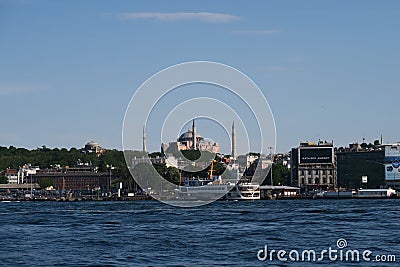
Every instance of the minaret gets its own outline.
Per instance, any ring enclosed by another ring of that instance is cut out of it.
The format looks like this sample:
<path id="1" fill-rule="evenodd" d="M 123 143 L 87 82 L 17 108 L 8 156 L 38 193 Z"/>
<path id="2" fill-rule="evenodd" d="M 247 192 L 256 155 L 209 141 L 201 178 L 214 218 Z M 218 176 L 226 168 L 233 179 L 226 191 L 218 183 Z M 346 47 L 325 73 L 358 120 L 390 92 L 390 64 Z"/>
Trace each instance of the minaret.
<path id="1" fill-rule="evenodd" d="M 147 127 L 143 126 L 143 152 L 146 152 L 147 148 L 146 150 L 146 138 L 147 140 L 146 133 L 146 128 Z"/>
<path id="2" fill-rule="evenodd" d="M 232 151 L 231 155 L 233 159 L 236 159 L 237 158 L 236 145 L 236 132 L 234 123 L 233 121 L 232 128 Z"/>
<path id="3" fill-rule="evenodd" d="M 192 129 L 192 139 L 193 137 L 192 144 L 192 150 L 196 150 L 197 149 L 196 140 L 196 130 L 195 121 L 193 118 Z"/>

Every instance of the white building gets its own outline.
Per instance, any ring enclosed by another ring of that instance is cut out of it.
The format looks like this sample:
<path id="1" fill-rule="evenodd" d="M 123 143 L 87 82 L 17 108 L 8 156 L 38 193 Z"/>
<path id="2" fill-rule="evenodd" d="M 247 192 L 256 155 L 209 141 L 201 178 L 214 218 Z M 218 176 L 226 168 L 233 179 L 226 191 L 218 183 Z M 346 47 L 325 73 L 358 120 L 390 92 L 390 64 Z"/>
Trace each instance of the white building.
<path id="1" fill-rule="evenodd" d="M 6 169 L 5 174 L 5 176 L 8 180 L 8 184 L 18 184 L 18 171 L 15 169 Z"/>
<path id="2" fill-rule="evenodd" d="M 26 164 L 20 168 L 18 172 L 18 184 L 28 183 L 30 182 L 29 178 L 31 175 L 35 175 L 40 169 L 39 166 L 33 166 L 30 164 Z"/>

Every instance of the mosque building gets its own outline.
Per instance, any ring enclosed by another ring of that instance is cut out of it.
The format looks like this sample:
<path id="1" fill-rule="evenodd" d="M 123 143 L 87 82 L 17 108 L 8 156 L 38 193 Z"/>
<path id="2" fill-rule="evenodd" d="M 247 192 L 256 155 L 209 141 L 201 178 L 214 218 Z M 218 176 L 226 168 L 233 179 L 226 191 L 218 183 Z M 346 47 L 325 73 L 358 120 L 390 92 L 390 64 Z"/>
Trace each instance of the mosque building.
<path id="1" fill-rule="evenodd" d="M 106 149 L 100 146 L 100 144 L 92 140 L 85 145 L 83 150 L 81 151 L 86 154 L 95 153 L 99 156 L 105 152 L 106 150 Z"/>
<path id="2" fill-rule="evenodd" d="M 190 129 L 181 135 L 179 137 L 176 142 L 169 142 L 169 144 L 162 143 L 161 147 L 161 151 L 163 154 L 172 153 L 182 150 L 194 150 L 209 151 L 213 153 L 220 153 L 220 146 L 218 143 L 214 143 L 206 140 L 200 135 L 196 131 L 196 127 L 195 120 L 193 120 L 192 125 L 192 129 Z"/>

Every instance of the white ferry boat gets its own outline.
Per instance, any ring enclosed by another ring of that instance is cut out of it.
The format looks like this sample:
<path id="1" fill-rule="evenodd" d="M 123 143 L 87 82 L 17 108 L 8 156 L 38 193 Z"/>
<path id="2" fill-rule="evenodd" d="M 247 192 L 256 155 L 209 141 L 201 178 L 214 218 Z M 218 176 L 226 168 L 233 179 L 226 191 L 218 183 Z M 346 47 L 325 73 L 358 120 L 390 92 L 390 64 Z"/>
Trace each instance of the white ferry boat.
<path id="1" fill-rule="evenodd" d="M 180 186 L 177 190 L 176 198 L 179 200 L 206 200 L 222 198 L 228 200 L 255 200 L 260 199 L 260 185 L 249 182 L 241 182 L 239 173 L 237 169 L 232 169 L 230 170 L 233 175 L 230 179 L 223 181 L 221 176 L 212 176 L 212 171 L 213 165 L 212 163 L 209 179 L 202 179 L 198 178 L 186 179 L 184 181 L 184 185 Z"/>
<path id="2" fill-rule="evenodd" d="M 227 193 L 225 197 L 226 197 L 227 200 L 256 200 L 260 199 L 260 187 L 258 184 L 250 183 L 240 183 L 240 182 L 235 185 L 231 191 Z"/>
<path id="3" fill-rule="evenodd" d="M 228 200 L 256 200 L 260 199 L 260 189 L 258 184 L 248 183 L 237 183 L 229 182 L 225 183 L 211 182 L 209 180 L 194 179 L 190 180 L 186 180 L 184 185 L 179 187 L 177 193 L 177 199 L 186 200 L 206 200 L 222 198 Z"/>
<path id="4" fill-rule="evenodd" d="M 222 197 L 234 187 L 235 187 L 235 183 L 222 183 L 214 178 L 214 182 L 207 179 L 202 179 L 196 178 L 198 179 L 188 179 L 184 181 L 184 185 L 179 187 L 177 193 L 177 200 L 205 200 L 218 199 Z"/>

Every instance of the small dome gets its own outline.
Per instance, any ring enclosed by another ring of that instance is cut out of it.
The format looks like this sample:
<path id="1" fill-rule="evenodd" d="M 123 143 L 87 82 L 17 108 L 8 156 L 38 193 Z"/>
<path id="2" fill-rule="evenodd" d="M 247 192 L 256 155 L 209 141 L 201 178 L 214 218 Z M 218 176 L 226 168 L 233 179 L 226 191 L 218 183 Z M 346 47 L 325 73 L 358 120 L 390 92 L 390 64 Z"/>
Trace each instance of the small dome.
<path id="1" fill-rule="evenodd" d="M 92 140 L 92 141 L 89 142 L 85 145 L 92 147 L 96 147 L 100 145 L 96 142 Z"/>

